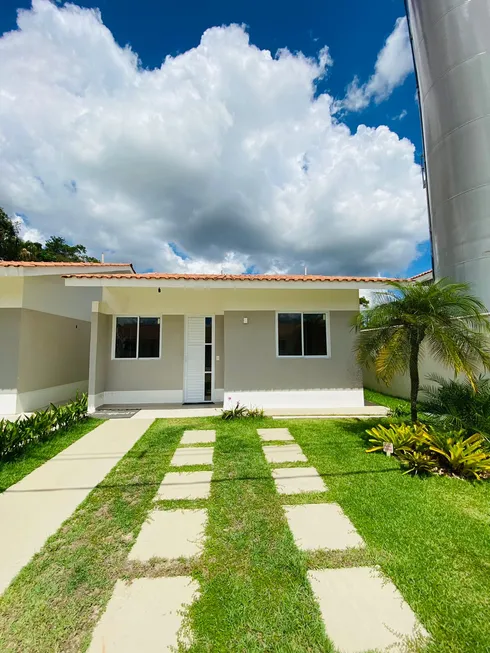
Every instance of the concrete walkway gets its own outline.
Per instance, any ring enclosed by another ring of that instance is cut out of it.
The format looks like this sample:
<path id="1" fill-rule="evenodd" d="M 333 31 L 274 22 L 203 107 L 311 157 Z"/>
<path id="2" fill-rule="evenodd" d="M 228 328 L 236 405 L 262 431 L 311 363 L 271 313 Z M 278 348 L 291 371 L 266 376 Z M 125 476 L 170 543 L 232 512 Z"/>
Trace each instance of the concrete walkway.
<path id="1" fill-rule="evenodd" d="M 0 521 L 1 527 L 0 548 L 0 596 L 19 572 L 42 547 L 46 540 L 55 532 L 92 490 L 133 446 L 153 422 L 149 420 L 108 420 L 57 455 L 0 495 Z"/>

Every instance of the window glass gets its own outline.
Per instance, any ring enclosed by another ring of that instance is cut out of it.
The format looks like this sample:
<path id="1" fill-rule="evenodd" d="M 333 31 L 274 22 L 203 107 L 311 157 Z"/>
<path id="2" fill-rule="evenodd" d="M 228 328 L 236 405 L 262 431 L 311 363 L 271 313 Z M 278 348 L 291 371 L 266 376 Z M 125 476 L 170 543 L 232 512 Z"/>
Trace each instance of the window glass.
<path id="1" fill-rule="evenodd" d="M 211 401 L 212 395 L 212 388 L 211 390 L 212 382 L 212 376 L 210 373 L 206 373 L 205 376 L 205 380 L 204 397 L 205 401 Z"/>
<path id="2" fill-rule="evenodd" d="M 323 356 L 327 355 L 326 324 L 326 315 L 321 313 L 304 313 L 303 319 L 304 356 Z"/>
<path id="3" fill-rule="evenodd" d="M 116 317 L 116 330 L 115 357 L 123 359 L 128 358 L 136 358 L 136 348 L 137 338 L 138 318 L 136 317 Z"/>
<path id="4" fill-rule="evenodd" d="M 280 356 L 302 356 L 301 313 L 280 313 L 278 316 L 278 352 Z"/>
<path id="5" fill-rule="evenodd" d="M 212 345 L 205 345 L 205 371 L 207 372 L 211 372 L 212 370 Z"/>
<path id="6" fill-rule="evenodd" d="M 205 320 L 205 343 L 212 343 L 212 317 L 206 317 Z"/>
<path id="7" fill-rule="evenodd" d="M 152 317 L 140 317 L 139 326 L 139 337 L 138 358 L 158 358 L 160 355 L 160 318 Z"/>

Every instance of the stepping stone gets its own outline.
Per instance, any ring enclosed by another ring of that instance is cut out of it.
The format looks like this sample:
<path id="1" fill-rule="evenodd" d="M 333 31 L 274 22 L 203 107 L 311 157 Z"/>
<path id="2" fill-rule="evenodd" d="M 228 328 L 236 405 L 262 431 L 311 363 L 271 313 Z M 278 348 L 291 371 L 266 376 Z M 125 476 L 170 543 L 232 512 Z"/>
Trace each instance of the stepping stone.
<path id="1" fill-rule="evenodd" d="M 175 472 L 167 473 L 154 500 L 181 500 L 204 499 L 208 498 L 210 494 L 212 473 L 211 471 L 199 471 L 195 472 Z"/>
<path id="2" fill-rule="evenodd" d="M 189 447 L 185 448 L 177 448 L 171 461 L 171 466 L 177 467 L 181 466 L 204 465 L 212 465 L 213 459 L 213 454 L 214 450 L 213 447 Z"/>
<path id="3" fill-rule="evenodd" d="M 381 651 L 408 651 L 407 639 L 415 639 L 428 636 L 427 632 L 420 626 L 413 612 L 391 581 L 382 576 L 377 569 L 366 567 L 308 571 L 308 577 L 315 596 L 319 604 L 326 631 L 334 646 L 341 653 L 359 653 L 372 650 Z"/>
<path id="4" fill-rule="evenodd" d="M 265 429 L 258 429 L 257 431 L 262 441 L 293 441 L 294 439 L 290 433 L 288 428 L 269 428 Z"/>
<path id="5" fill-rule="evenodd" d="M 129 555 L 129 560 L 136 560 L 145 562 L 153 558 L 176 559 L 182 557 L 189 558 L 200 554 L 202 550 L 205 526 L 207 519 L 207 510 L 185 510 L 153 511 L 149 514 L 148 519 L 143 525 L 138 537 Z"/>
<path id="6" fill-rule="evenodd" d="M 297 546 L 301 549 L 307 551 L 320 549 L 325 550 L 342 550 L 352 547 L 364 546 L 364 542 L 338 504 L 332 503 L 324 504 L 309 504 L 289 506 L 284 506 L 287 520 Z"/>
<path id="7" fill-rule="evenodd" d="M 280 445 L 264 446 L 263 449 L 267 463 L 276 463 L 299 462 L 307 462 L 307 458 L 303 453 L 299 445 L 295 444 L 290 445 Z"/>
<path id="8" fill-rule="evenodd" d="M 315 468 L 311 467 L 303 467 L 301 468 L 290 468 L 272 469 L 272 475 L 275 481 L 277 491 L 281 494 L 296 494 L 308 492 L 323 492 L 328 490 Z"/>
<path id="9" fill-rule="evenodd" d="M 191 444 L 210 443 L 214 443 L 216 440 L 216 430 L 185 430 L 180 444 Z"/>
<path id="10" fill-rule="evenodd" d="M 180 641 L 190 644 L 189 637 L 179 636 L 179 632 L 182 627 L 184 617 L 183 610 L 197 598 L 199 590 L 198 582 L 189 577 L 160 577 L 158 578 L 140 578 L 129 583 L 118 580 L 113 594 L 104 613 L 94 631 L 88 653 L 133 653 L 138 650 L 147 653 L 158 653 L 175 651 Z"/>

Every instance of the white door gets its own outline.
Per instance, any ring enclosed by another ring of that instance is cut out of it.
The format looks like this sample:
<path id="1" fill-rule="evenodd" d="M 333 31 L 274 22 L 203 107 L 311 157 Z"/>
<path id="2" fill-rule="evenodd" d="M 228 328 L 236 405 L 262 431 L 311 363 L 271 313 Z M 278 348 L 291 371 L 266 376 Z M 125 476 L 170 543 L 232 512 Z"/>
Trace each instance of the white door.
<path id="1" fill-rule="evenodd" d="M 209 316 L 186 316 L 186 323 L 184 385 L 184 403 L 200 403 L 212 400 L 213 366 L 213 318 Z"/>

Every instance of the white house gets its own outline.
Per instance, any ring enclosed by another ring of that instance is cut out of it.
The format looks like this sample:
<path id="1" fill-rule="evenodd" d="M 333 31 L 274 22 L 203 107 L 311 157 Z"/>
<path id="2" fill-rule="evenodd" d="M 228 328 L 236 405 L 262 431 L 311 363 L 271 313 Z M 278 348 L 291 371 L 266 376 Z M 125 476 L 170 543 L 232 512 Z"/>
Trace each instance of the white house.
<path id="1" fill-rule="evenodd" d="M 377 278 L 273 275 L 139 274 L 104 273 L 88 271 L 64 275 L 67 290 L 99 291 L 100 296 L 92 305 L 89 384 L 89 410 L 106 404 L 128 405 L 221 402 L 227 407 L 238 402 L 268 409 L 297 409 L 358 408 L 364 406 L 362 373 L 355 360 L 352 322 L 359 309 L 359 288 L 384 288 L 389 279 Z"/>

